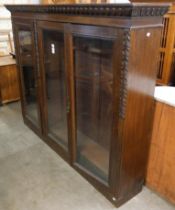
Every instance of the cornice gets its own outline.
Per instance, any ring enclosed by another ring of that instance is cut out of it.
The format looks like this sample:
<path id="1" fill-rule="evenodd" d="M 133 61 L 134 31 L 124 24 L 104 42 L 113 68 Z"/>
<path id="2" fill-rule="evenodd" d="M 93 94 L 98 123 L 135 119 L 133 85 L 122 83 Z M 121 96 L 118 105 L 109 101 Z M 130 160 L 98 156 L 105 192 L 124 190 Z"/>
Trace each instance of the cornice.
<path id="1" fill-rule="evenodd" d="M 13 13 L 14 12 L 18 12 L 39 13 L 50 13 L 59 14 L 72 15 L 91 16 L 95 16 L 116 17 L 139 17 L 158 16 L 162 16 L 168 11 L 169 5 L 165 4 L 133 4 L 66 4 L 62 5 L 5 5 L 8 10 Z"/>

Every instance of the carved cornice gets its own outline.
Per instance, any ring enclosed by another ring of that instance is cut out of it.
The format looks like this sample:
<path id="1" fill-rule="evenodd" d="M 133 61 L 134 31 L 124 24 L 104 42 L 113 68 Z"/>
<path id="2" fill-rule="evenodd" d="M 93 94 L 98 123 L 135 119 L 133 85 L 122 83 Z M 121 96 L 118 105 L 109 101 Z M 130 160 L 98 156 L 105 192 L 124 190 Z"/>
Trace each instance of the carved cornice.
<path id="1" fill-rule="evenodd" d="M 71 15 L 92 16 L 97 16 L 116 17 L 136 17 L 157 16 L 162 16 L 168 11 L 169 5 L 159 4 L 158 5 L 154 4 L 142 4 L 90 4 L 68 4 L 66 5 L 6 5 L 6 7 L 9 11 L 14 12 L 20 12 L 41 13 L 47 13 L 62 14 Z"/>
<path id="2" fill-rule="evenodd" d="M 127 88 L 128 84 L 128 62 L 129 58 L 130 42 L 130 29 L 125 29 L 124 31 L 122 45 L 123 46 L 122 51 L 121 67 L 120 80 L 120 92 L 119 113 L 119 117 L 123 119 L 125 118 L 126 107 L 127 103 L 127 92 L 128 92 Z"/>

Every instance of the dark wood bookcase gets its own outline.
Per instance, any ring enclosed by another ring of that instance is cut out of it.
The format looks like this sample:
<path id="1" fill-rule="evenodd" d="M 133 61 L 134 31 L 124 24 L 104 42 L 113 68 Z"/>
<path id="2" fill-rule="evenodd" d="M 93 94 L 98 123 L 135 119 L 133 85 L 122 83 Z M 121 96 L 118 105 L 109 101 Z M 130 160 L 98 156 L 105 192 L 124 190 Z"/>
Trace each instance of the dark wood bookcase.
<path id="1" fill-rule="evenodd" d="M 145 176 L 154 107 L 153 95 L 156 78 L 160 38 L 162 26 L 162 18 L 169 8 L 167 4 L 148 4 L 130 3 L 128 4 L 104 4 L 44 5 L 5 5 L 11 12 L 20 79 L 20 86 L 22 102 L 22 110 L 24 122 L 31 128 L 75 169 L 108 198 L 114 205 L 119 206 L 141 191 Z"/>

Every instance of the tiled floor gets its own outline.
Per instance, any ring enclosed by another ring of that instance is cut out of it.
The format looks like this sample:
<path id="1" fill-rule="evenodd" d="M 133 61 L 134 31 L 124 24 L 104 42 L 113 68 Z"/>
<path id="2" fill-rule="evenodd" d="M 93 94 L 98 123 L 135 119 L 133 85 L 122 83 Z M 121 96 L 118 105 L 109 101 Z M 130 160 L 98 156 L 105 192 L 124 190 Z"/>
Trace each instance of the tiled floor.
<path id="1" fill-rule="evenodd" d="M 6 106 L 0 107 L 0 210 L 80 210 L 111 210 L 116 208 L 98 192 L 83 178 L 45 144 L 30 130 L 24 125 L 20 113 L 20 107 L 18 103 L 14 103 Z M 175 207 L 166 202 L 145 187 L 141 193 L 119 209 L 120 210 L 175 210 Z"/>

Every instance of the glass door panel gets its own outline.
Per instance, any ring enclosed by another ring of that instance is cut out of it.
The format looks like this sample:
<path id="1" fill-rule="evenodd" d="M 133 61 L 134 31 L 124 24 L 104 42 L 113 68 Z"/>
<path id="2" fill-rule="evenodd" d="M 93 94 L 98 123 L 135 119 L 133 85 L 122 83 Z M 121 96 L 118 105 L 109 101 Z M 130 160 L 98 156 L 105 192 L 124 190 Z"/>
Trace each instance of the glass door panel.
<path id="1" fill-rule="evenodd" d="M 33 56 L 34 58 L 32 43 L 32 34 L 31 30 L 27 28 L 23 28 L 18 31 L 19 46 L 20 60 L 21 72 L 23 84 L 23 86 L 24 108 L 26 117 L 34 124 L 38 127 L 40 127 L 39 119 L 38 114 L 38 110 L 37 91 L 37 84 L 35 72 L 35 66 Z"/>
<path id="2" fill-rule="evenodd" d="M 66 81 L 66 77 L 64 65 L 64 35 L 62 32 L 47 30 L 43 30 L 44 57 L 45 79 L 46 91 L 47 115 L 47 123 L 48 135 L 54 140 L 66 149 L 68 145 L 68 139 L 67 118 L 67 111 L 66 113 L 67 105 L 67 98 Z"/>
<path id="3" fill-rule="evenodd" d="M 93 38 L 81 37 L 76 36 L 73 38 L 74 52 L 74 60 L 75 82 L 76 106 L 76 123 L 77 131 L 76 129 L 77 143 L 77 163 L 84 167 L 90 172 L 104 181 L 108 182 L 110 147 L 112 128 L 112 107 L 113 103 L 112 99 L 113 91 L 113 72 L 112 63 L 113 41 Z"/>

